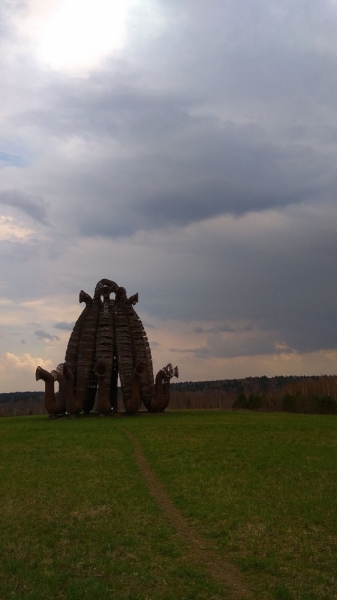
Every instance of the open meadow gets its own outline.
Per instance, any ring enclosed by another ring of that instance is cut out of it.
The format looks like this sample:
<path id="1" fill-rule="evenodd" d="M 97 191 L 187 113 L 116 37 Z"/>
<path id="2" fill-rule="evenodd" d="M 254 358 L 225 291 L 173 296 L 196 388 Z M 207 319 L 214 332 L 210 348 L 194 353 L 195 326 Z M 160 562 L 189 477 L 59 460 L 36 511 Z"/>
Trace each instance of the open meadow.
<path id="1" fill-rule="evenodd" d="M 65 419 L 53 421 L 43 415 L 0 419 L 1 543 L 0 599 L 107 599 L 134 600 L 221 599 L 332 600 L 337 598 L 337 416 L 219 411 L 173 411 L 163 414 L 141 414 L 131 417 Z"/>

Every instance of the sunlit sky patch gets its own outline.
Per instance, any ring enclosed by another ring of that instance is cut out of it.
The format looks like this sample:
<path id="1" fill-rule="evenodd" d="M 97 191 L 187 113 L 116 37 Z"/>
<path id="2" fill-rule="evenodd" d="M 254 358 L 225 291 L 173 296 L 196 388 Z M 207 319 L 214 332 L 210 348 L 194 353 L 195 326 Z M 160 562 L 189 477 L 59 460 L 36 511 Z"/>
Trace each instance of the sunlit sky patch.
<path id="1" fill-rule="evenodd" d="M 28 0 L 26 9 L 17 21 L 17 28 L 30 39 L 36 57 L 44 66 L 74 75 L 83 75 L 99 65 L 106 56 L 121 52 L 125 46 L 132 31 L 130 24 L 132 13 L 141 10 L 145 11 L 150 21 L 155 17 L 151 2 L 144 0 L 53 0 L 49 2 L 44 2 L 40 0 Z"/>
<path id="2" fill-rule="evenodd" d="M 0 241 L 20 240 L 22 241 L 29 238 L 30 236 L 34 234 L 34 230 L 28 228 L 15 222 L 14 218 L 0 215 Z"/>

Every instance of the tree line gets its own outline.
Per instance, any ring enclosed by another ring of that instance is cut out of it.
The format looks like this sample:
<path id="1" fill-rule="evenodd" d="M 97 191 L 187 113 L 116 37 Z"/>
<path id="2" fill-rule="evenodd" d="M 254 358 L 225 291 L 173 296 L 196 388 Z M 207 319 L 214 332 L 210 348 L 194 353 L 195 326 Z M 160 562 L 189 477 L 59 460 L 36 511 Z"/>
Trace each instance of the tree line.
<path id="1" fill-rule="evenodd" d="M 251 377 L 240 379 L 194 382 L 182 382 L 171 384 L 172 391 L 171 396 L 170 408 L 175 409 L 206 409 L 210 408 L 245 410 L 282 411 L 288 412 L 337 414 L 337 376 L 319 375 L 321 376 L 299 376 Z"/>
<path id="2" fill-rule="evenodd" d="M 337 414 L 337 376 L 319 375 L 321 376 L 300 376 L 250 377 L 242 379 L 230 379 L 206 381 L 171 383 L 171 394 L 170 409 L 221 409 L 279 411 L 309 413 Z M 0 393 L 0 416 L 39 414 L 45 413 L 44 402 L 44 394 L 40 392 L 12 392 L 8 393 Z"/>

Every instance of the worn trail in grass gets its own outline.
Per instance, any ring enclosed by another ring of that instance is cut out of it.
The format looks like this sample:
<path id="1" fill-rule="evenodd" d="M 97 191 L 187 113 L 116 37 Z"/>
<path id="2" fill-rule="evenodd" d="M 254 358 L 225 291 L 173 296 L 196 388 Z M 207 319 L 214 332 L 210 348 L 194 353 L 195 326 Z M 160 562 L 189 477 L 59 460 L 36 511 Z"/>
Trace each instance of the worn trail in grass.
<path id="1" fill-rule="evenodd" d="M 256 597 L 289 600 L 331 600 L 337 598 L 337 513 L 336 509 L 337 487 L 337 420 L 336 416 L 219 412 L 191 412 L 153 416 L 142 421 L 131 420 L 128 427 L 139 439 L 146 458 L 171 499 L 199 535 L 215 542 L 218 553 L 238 566 L 244 579 L 249 582 Z"/>
<path id="2" fill-rule="evenodd" d="M 226 569 L 232 562 L 237 566 L 232 572 L 256 600 L 332 600 L 337 598 L 337 514 L 336 509 L 337 417 L 330 416 L 191 411 L 110 419 L 84 419 L 50 422 L 44 417 L 1 419 L 1 516 L 0 542 L 4 558 L 0 575 L 0 598 L 47 598 L 188 599 L 230 599 L 234 591 L 211 578 L 206 560 L 202 566 L 202 554 L 192 556 L 189 535 L 213 551 L 214 562 Z M 124 432 L 125 428 L 139 442 L 149 468 L 156 478 L 168 502 L 172 502 L 187 527 L 185 536 L 176 532 L 182 528 L 168 516 L 151 494 L 146 480 L 135 459 L 133 444 Z"/>
<path id="3" fill-rule="evenodd" d="M 157 599 L 174 600 L 178 598 L 195 599 L 223 598 L 222 590 L 204 571 L 185 559 L 181 542 L 148 490 L 145 480 L 134 459 L 133 447 L 120 429 L 118 419 L 85 419 L 51 422 L 41 417 L 3 419 L 0 421 L 1 443 L 1 478 L 0 545 L 2 555 L 0 573 L 0 598 L 33 599 L 55 598 L 76 599 Z"/>
<path id="4" fill-rule="evenodd" d="M 158 480 L 151 469 L 143 454 L 138 440 L 126 430 L 123 430 L 134 445 L 136 461 L 145 477 L 151 494 L 155 497 L 168 520 L 172 524 L 183 539 L 183 545 L 185 545 L 188 559 L 193 563 L 199 564 L 204 570 L 205 568 L 213 579 L 222 585 L 227 597 L 235 600 L 252 599 L 252 595 L 242 580 L 238 570 L 234 565 L 227 562 L 220 555 L 216 553 L 214 548 L 210 541 L 200 537 L 196 533 L 172 502 L 166 493 L 162 485 Z"/>

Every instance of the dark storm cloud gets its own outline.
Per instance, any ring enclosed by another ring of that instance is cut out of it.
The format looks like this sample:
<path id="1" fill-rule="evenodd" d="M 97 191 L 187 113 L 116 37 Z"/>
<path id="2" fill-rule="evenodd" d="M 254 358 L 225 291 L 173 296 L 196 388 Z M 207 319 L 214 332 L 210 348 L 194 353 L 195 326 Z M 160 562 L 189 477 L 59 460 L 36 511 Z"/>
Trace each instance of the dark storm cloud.
<path id="1" fill-rule="evenodd" d="M 149 147 L 146 151 L 112 159 L 102 156 L 78 164 L 73 162 L 70 169 L 66 162 L 63 167 L 67 184 L 64 195 L 68 195 L 71 181 L 72 200 L 63 217 L 73 224 L 82 235 L 114 237 L 121 235 L 129 235 L 138 230 L 150 230 L 170 226 L 182 226 L 223 214 L 241 215 L 251 211 L 261 211 L 332 196 L 337 183 L 330 157 L 325 156 L 321 151 L 294 145 L 283 147 L 268 139 L 259 128 L 228 124 L 215 126 L 213 121 L 198 128 L 197 124 L 179 132 L 176 136 L 172 133 L 164 147 Z"/>
<path id="2" fill-rule="evenodd" d="M 10 189 L 8 190 L 0 190 L 0 204 L 6 205 L 20 210 L 35 220 L 45 224 L 47 215 L 47 203 L 40 197 L 32 195 L 17 189 Z"/>
<path id="3" fill-rule="evenodd" d="M 263 342 L 265 350 L 271 351 L 275 344 L 285 343 L 299 352 L 315 351 L 319 348 L 336 348 L 335 325 L 337 321 L 337 306 L 335 300 L 337 292 L 337 281 L 334 275 L 337 252 L 337 241 L 336 237 L 337 215 L 335 209 L 326 207 L 326 216 L 315 213 L 310 217 L 306 213 L 305 208 L 289 210 L 286 219 L 276 227 L 278 220 L 277 214 L 266 219 L 265 225 L 258 226 L 258 217 L 247 217 L 246 222 L 238 222 L 236 233 L 229 234 L 230 224 L 224 224 L 224 237 L 220 234 L 221 228 L 199 226 L 193 237 L 181 242 L 179 247 L 163 248 L 170 257 L 163 277 L 157 276 L 157 284 L 148 289 L 147 310 L 161 318 L 179 318 L 186 321 L 201 320 L 209 321 L 209 325 L 197 328 L 195 333 L 225 333 L 234 334 L 244 355 L 246 344 L 260 352 L 258 338 L 265 340 L 266 333 L 271 332 L 267 342 Z M 224 319 L 230 323 L 245 321 L 252 327 L 252 333 L 259 331 L 259 335 L 251 336 L 249 331 L 228 331 L 231 327 L 222 327 Z M 220 345 L 232 352 L 240 352 L 233 346 L 233 337 L 224 337 Z M 170 303 L 165 305 L 164 298 L 170 296 Z M 192 347 L 191 352 L 198 351 Z M 199 353 L 208 351 L 201 349 Z"/>
<path id="4" fill-rule="evenodd" d="M 177 94 L 168 94 L 136 86 L 132 80 L 132 74 L 126 64 L 125 68 L 130 78 L 126 86 L 118 75 L 101 73 L 84 80 L 58 82 L 57 87 L 46 88 L 46 92 L 50 97 L 49 106 L 36 110 L 25 111 L 16 117 L 18 123 L 24 122 L 61 137 L 76 135 L 106 139 L 111 137 L 123 143 L 138 142 L 154 142 L 162 136 L 185 126 L 188 119 L 187 109 L 192 105 L 191 99 L 185 98 Z M 53 119 L 49 119 L 51 109 L 53 113 Z"/>

